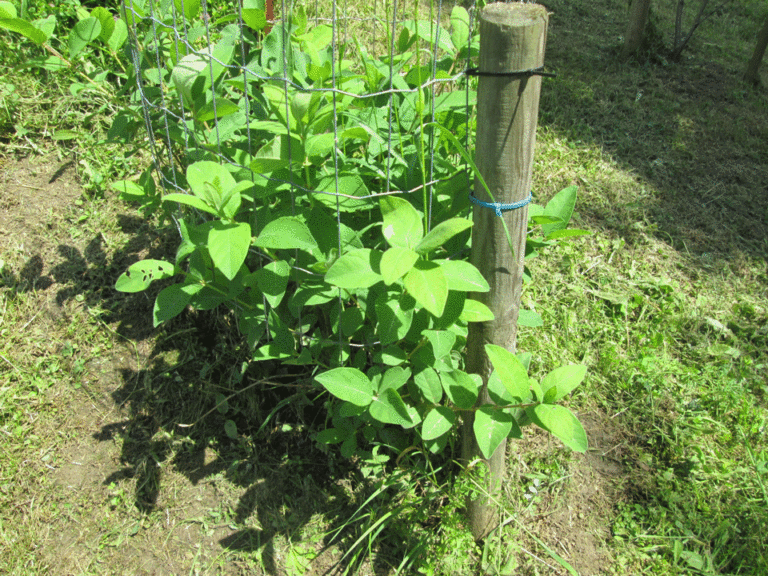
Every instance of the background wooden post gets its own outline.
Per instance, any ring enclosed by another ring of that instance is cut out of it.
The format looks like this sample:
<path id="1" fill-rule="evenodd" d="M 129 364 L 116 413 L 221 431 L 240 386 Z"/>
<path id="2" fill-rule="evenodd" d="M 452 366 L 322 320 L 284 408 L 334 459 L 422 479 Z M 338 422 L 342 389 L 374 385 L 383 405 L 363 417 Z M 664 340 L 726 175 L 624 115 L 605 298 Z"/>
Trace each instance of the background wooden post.
<path id="1" fill-rule="evenodd" d="M 523 78 L 479 76 L 476 163 L 494 198 L 490 199 L 480 183 L 475 181 L 475 195 L 485 202 L 510 203 L 526 199 L 531 189 L 532 170 L 541 81 L 540 75 Z M 500 219 L 491 208 L 474 206 L 471 260 L 490 284 L 490 292 L 473 294 L 473 298 L 485 303 L 495 314 L 495 321 L 469 324 L 467 371 L 482 375 L 483 383 L 477 406 L 492 403 L 487 391 L 487 384 L 492 368 L 484 350 L 484 344 L 493 343 L 515 352 L 528 214 L 528 207 L 504 212 Z M 516 3 L 512 4 L 496 3 L 486 6 L 480 17 L 480 43 L 479 72 L 505 72 L 527 70 L 543 66 L 548 14 L 542 5 Z M 499 491 L 506 467 L 506 441 L 499 447 L 490 459 L 484 459 L 477 445 L 473 431 L 474 413 L 467 413 L 463 423 L 462 460 L 468 465 L 482 460 L 488 468 L 486 487 L 489 495 L 468 502 L 468 516 L 472 532 L 476 539 L 484 538 L 495 525 L 496 509 L 493 498 Z M 513 247 L 508 243 L 502 220 L 507 224 Z"/>
<path id="2" fill-rule="evenodd" d="M 744 76 L 744 80 L 754 86 L 760 86 L 760 81 L 759 68 L 768 44 L 768 17 L 767 15 L 763 26 L 757 36 L 757 42 L 751 58 L 746 69 Z"/>
<path id="3" fill-rule="evenodd" d="M 641 46 L 643 39 L 643 35 L 648 18 L 650 7 L 650 0 L 633 0 L 629 10 L 629 16 L 627 28 L 625 34 L 625 40 L 620 57 L 624 59 L 628 58 L 636 52 Z"/>

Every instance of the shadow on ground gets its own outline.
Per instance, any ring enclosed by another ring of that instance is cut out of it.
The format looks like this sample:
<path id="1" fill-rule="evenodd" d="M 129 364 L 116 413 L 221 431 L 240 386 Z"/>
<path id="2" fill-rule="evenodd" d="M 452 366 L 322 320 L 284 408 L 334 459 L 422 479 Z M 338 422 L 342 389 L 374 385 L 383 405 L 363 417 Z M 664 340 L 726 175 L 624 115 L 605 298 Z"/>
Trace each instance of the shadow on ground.
<path id="1" fill-rule="evenodd" d="M 768 156 L 768 94 L 750 89 L 740 81 L 740 70 L 706 58 L 706 32 L 698 31 L 680 63 L 666 62 L 662 56 L 642 55 L 639 59 L 623 63 L 617 59 L 625 24 L 625 13 L 606 1 L 590 7 L 592 22 L 601 21 L 601 27 L 586 31 L 573 24 L 585 18 L 582 6 L 557 0 L 546 4 L 552 11 L 546 57 L 547 67 L 557 71 L 557 79 L 543 79 L 539 126 L 563 144 L 559 154 L 586 149 L 597 150 L 634 176 L 641 193 L 630 194 L 632 201 L 627 201 L 619 184 L 605 179 L 598 162 L 586 164 L 580 173 L 561 176 L 545 163 L 536 165 L 537 177 L 545 188 L 550 179 L 573 178 L 582 191 L 577 211 L 598 226 L 614 230 L 630 242 L 640 229 L 688 255 L 732 261 L 742 256 L 764 258 L 768 250 L 768 171 L 765 167 Z"/>

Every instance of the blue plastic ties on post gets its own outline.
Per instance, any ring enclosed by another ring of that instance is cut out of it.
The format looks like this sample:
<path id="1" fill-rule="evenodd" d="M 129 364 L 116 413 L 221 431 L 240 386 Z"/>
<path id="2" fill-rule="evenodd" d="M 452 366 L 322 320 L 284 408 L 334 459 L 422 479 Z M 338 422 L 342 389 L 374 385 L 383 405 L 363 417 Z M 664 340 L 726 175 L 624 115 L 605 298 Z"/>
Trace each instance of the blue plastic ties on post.
<path id="1" fill-rule="evenodd" d="M 531 202 L 533 193 L 529 192 L 529 195 L 523 200 L 513 203 L 506 204 L 502 203 L 491 203 L 479 200 L 472 192 L 469 196 L 471 202 L 480 206 L 493 209 L 498 217 L 502 217 L 502 212 L 522 208 Z"/>

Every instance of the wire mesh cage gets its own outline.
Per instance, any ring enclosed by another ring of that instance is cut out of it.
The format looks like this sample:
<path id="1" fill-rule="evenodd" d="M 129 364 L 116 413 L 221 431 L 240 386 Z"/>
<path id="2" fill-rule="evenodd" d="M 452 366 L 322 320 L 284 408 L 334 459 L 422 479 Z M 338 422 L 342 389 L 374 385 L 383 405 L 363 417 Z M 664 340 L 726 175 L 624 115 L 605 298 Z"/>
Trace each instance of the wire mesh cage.
<path id="1" fill-rule="evenodd" d="M 343 210 L 374 207 L 377 195 L 425 190 L 430 204 L 439 184 L 456 173 L 457 152 L 449 147 L 439 153 L 440 135 L 432 124 L 437 123 L 463 138 L 469 133 L 474 92 L 455 89 L 469 86 L 463 72 L 472 57 L 472 12 L 461 9 L 448 12 L 441 2 L 428 4 L 377 1 L 363 8 L 345 3 L 294 2 L 290 4 L 255 2 L 235 3 L 192 0 L 168 2 L 129 0 L 122 6 L 130 29 L 130 50 L 144 119 L 156 174 L 163 189 L 188 190 L 183 174 L 188 164 L 206 159 L 229 165 L 237 178 L 247 176 L 264 196 L 289 190 L 294 200 L 298 194 Z"/>

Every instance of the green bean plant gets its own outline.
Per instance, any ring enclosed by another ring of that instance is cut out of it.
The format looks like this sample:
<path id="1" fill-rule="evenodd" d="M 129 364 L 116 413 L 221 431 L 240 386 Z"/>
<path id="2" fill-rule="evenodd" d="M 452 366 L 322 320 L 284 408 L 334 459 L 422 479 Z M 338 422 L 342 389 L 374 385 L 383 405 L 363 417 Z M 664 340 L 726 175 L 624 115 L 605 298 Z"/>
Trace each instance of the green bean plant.
<path id="1" fill-rule="evenodd" d="M 327 426 L 316 434 L 318 443 L 339 444 L 342 455 L 375 454 L 384 446 L 399 452 L 415 444 L 434 454 L 444 450 L 463 411 L 476 411 L 474 430 L 483 454 L 488 456 L 508 437 L 521 437 L 521 426 L 535 422 L 575 450 L 587 449 L 583 426 L 560 401 L 585 379 L 586 366 L 557 367 L 538 382 L 527 375 L 529 358 L 490 344 L 485 348 L 494 368 L 488 384 L 493 404 L 476 406 L 481 377 L 464 371 L 467 323 L 493 320 L 492 312 L 470 295 L 490 290 L 481 273 L 465 259 L 470 239 L 468 191 L 475 167 L 461 142 L 474 134 L 474 86 L 457 72 L 477 53 L 478 39 L 470 36 L 469 15 L 461 6 L 452 9 L 450 30 L 413 18 L 386 32 L 393 53 L 373 58 L 355 37 L 347 46 L 340 43 L 332 27 L 312 21 L 301 6 L 269 28 L 261 0 L 207 7 L 198 0 L 132 0 L 123 4 L 118 19 L 97 8 L 75 24 L 67 41 L 71 57 L 100 41 L 137 82 L 125 84 L 126 101 L 110 132 L 112 138 L 150 149 L 154 165 L 137 179 L 115 183 L 123 198 L 138 203 L 147 215 L 156 212 L 173 219 L 181 239 L 173 261 L 145 260 L 134 263 L 117 279 L 116 290 L 133 293 L 147 289 L 154 280 L 175 279 L 156 295 L 153 324 L 168 322 L 189 307 L 202 311 L 224 306 L 232 313 L 255 362 L 270 360 L 304 367 L 317 391 L 327 393 Z M 546 206 L 530 205 L 529 258 L 558 240 L 584 233 L 566 229 L 576 202 L 576 187 L 560 191 Z M 46 22 L 28 23 L 0 1 L 1 25 L 44 45 Z M 530 312 L 520 317 L 523 325 L 541 325 L 541 318 Z M 139 122 L 146 122 L 149 138 L 134 139 Z M 430 78 L 441 81 L 436 90 L 423 85 Z M 116 54 L 125 34 L 129 38 L 121 55 Z"/>

